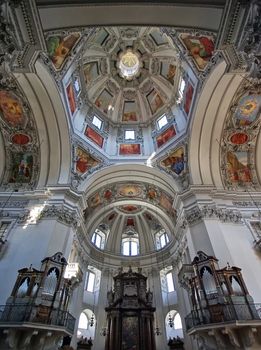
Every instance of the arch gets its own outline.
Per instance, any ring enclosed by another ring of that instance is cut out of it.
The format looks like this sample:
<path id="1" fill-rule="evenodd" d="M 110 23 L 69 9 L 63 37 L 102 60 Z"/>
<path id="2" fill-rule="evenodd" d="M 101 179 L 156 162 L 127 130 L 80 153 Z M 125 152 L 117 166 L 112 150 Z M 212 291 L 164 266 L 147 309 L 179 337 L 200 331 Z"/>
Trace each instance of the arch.
<path id="1" fill-rule="evenodd" d="M 226 64 L 224 60 L 215 67 L 215 68 L 205 83 L 203 87 L 194 112 L 193 120 L 191 126 L 191 136 L 189 148 L 189 159 L 190 171 L 193 184 L 199 184 L 215 186 L 221 188 L 223 187 L 220 171 L 220 143 L 227 111 L 231 101 L 243 78 L 239 75 L 233 74 L 226 74 Z"/>
<path id="2" fill-rule="evenodd" d="M 91 338 L 93 340 L 95 336 L 96 322 L 96 317 L 92 310 L 88 309 L 84 309 L 80 314 L 79 316 L 77 332 L 77 336 L 78 340 L 82 340 L 84 343 L 84 339 L 86 339 L 86 340 Z"/>
<path id="3" fill-rule="evenodd" d="M 180 315 L 178 311 L 174 309 L 171 309 L 167 314 L 165 318 L 165 322 L 166 332 L 167 339 L 177 339 L 177 337 L 181 338 L 181 340 L 184 336 L 183 332 L 182 321 Z"/>
<path id="4" fill-rule="evenodd" d="M 69 180 L 71 165 L 71 151 L 69 135 L 69 125 L 67 120 L 67 116 L 62 99 L 57 86 L 47 67 L 38 59 L 35 64 L 35 73 L 16 74 L 16 78 L 20 86 L 28 100 L 34 116 L 39 136 L 41 157 L 40 158 L 40 174 L 38 184 L 38 188 L 49 184 L 62 183 L 67 184 Z"/>
<path id="5" fill-rule="evenodd" d="M 122 182 L 141 182 L 156 185 L 163 190 L 168 191 L 174 196 L 176 192 L 180 190 L 174 179 L 171 179 L 171 182 L 169 176 L 157 169 L 141 164 L 133 164 L 118 164 L 107 167 L 100 170 L 95 173 L 82 182 L 79 187 L 79 191 L 85 192 L 87 197 L 91 196 L 94 192 L 100 189 L 101 187 L 110 185 L 110 184 Z"/>

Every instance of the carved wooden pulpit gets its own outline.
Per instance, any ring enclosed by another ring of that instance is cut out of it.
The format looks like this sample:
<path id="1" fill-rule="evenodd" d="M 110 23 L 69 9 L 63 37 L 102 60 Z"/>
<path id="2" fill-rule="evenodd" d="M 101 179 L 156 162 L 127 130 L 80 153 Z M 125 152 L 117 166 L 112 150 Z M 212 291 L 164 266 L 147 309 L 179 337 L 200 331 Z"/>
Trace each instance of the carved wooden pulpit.
<path id="1" fill-rule="evenodd" d="M 108 331 L 105 346 L 105 350 L 142 350 L 146 349 L 151 350 L 155 350 L 154 323 L 154 316 L 155 309 L 152 305 L 152 292 L 146 290 L 146 282 L 147 278 L 141 274 L 141 269 L 137 272 L 132 272 L 131 267 L 128 272 L 124 272 L 120 271 L 118 275 L 114 277 L 114 291 L 109 291 L 107 297 L 109 306 L 105 308 L 107 313 Z"/>

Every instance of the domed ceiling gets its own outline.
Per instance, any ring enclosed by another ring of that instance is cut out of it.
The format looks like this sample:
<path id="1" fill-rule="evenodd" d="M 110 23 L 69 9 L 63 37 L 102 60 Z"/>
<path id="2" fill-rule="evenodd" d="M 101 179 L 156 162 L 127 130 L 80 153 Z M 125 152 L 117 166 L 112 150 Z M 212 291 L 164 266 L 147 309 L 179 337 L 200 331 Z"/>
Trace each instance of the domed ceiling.
<path id="1" fill-rule="evenodd" d="M 83 71 L 88 98 L 98 114 L 116 124 L 121 123 L 131 124 L 142 123 L 147 123 L 158 116 L 175 102 L 175 94 L 177 83 L 178 62 L 176 50 L 168 37 L 161 33 L 159 28 L 129 27 L 111 27 L 97 29 L 86 43 L 86 49 L 83 55 Z"/>

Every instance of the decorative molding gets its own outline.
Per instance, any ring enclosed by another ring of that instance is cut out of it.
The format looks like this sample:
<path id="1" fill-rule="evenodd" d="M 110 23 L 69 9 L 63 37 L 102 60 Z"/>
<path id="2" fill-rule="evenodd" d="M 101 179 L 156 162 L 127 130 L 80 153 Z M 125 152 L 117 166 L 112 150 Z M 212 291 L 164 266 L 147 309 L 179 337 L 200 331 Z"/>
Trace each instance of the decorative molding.
<path id="1" fill-rule="evenodd" d="M 8 204 L 6 201 L 0 201 L 0 211 L 4 209 L 4 210 L 8 210 L 10 208 L 23 208 L 27 206 L 29 202 L 29 200 L 14 201 L 10 200 L 9 202 L 8 200 Z"/>
<path id="2" fill-rule="evenodd" d="M 203 206 L 201 209 L 202 217 L 205 218 L 218 218 L 220 221 L 225 222 L 242 223 L 242 216 L 240 212 L 236 210 L 233 210 L 225 208 L 218 208 L 214 206 Z"/>
<path id="3" fill-rule="evenodd" d="M 48 206 L 43 209 L 39 215 L 37 221 L 48 218 L 55 218 L 59 221 L 67 225 L 72 226 L 75 228 L 78 226 L 79 218 L 78 214 L 75 210 L 71 210 L 67 208 L 61 206 L 51 205 L 53 206 Z"/>
<path id="4" fill-rule="evenodd" d="M 11 191 L 15 189 L 22 190 L 32 189 L 35 188 L 38 180 L 40 165 L 40 147 L 37 129 L 36 126 L 32 111 L 28 102 L 18 86 L 14 77 L 6 72 L 2 72 L 0 75 L 0 87 L 4 93 L 9 94 L 13 99 L 13 104 L 15 100 L 19 105 L 23 118 L 23 122 L 13 125 L 3 116 L 0 120 L 0 125 L 5 144 L 6 160 L 6 164 L 5 171 L 1 186 L 2 189 Z M 20 155 L 32 157 L 31 169 L 27 163 L 29 170 L 27 175 L 19 178 L 18 173 L 18 167 L 17 160 L 14 159 Z M 25 144 L 14 143 L 11 138 L 16 134 L 25 134 L 28 138 L 28 142 Z"/>
<path id="5" fill-rule="evenodd" d="M 242 216 L 240 212 L 239 211 L 226 208 L 219 208 L 214 205 L 207 205 L 200 207 L 196 207 L 186 213 L 185 214 L 185 218 L 189 226 L 190 225 L 195 224 L 203 220 L 204 219 L 217 219 L 221 221 L 222 222 L 229 223 L 242 223 Z"/>
<path id="6" fill-rule="evenodd" d="M 235 95 L 228 110 L 225 122 L 225 126 L 223 131 L 220 149 L 220 166 L 224 187 L 230 190 L 247 189 L 256 189 L 260 187 L 256 172 L 256 144 L 261 122 L 259 114 L 260 102 L 259 97 L 261 93 L 261 84 L 250 78 L 244 80 Z M 233 135 L 239 139 L 233 140 Z M 252 110 L 248 111 L 250 105 Z M 249 95 L 249 101 L 246 100 Z M 243 160 L 239 159 L 241 155 Z"/>
<path id="7" fill-rule="evenodd" d="M 257 208 L 255 207 L 261 208 L 261 202 L 257 201 L 233 201 L 232 204 L 238 207 L 246 207 L 244 208 L 248 207 L 253 208 L 253 207 Z"/>

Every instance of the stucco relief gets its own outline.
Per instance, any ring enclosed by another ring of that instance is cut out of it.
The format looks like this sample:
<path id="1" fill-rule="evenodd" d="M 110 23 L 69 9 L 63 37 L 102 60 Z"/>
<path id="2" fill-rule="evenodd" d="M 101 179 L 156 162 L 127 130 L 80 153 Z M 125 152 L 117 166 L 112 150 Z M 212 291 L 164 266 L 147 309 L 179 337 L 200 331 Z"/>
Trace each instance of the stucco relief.
<path id="1" fill-rule="evenodd" d="M 238 188 L 255 188 L 259 187 L 255 166 L 256 159 L 255 152 L 257 137 L 259 132 L 260 122 L 261 96 L 261 85 L 249 80 L 242 85 L 237 92 L 228 111 L 224 129 L 220 151 L 221 157 L 221 170 L 225 187 L 229 189 Z"/>
<path id="2" fill-rule="evenodd" d="M 5 143 L 6 155 L 6 166 L 4 176 L 2 183 L 2 187 L 6 189 L 11 188 L 22 189 L 30 189 L 36 186 L 39 174 L 40 158 L 39 140 L 34 119 L 28 103 L 16 84 L 13 78 L 5 74 L 1 77 L 0 84 L 0 94 L 1 98 L 0 109 L 0 124 Z"/>

